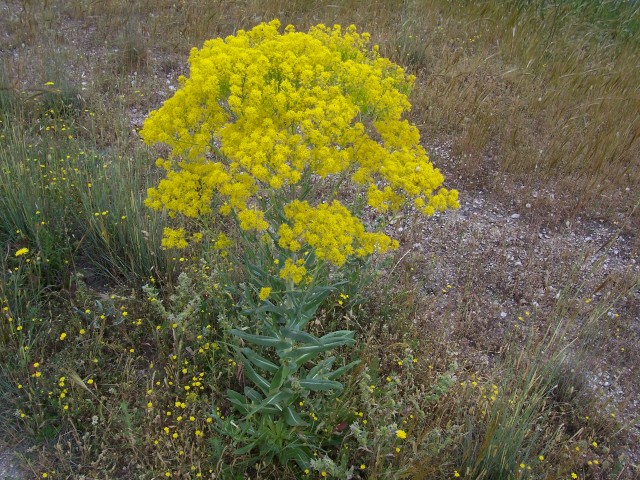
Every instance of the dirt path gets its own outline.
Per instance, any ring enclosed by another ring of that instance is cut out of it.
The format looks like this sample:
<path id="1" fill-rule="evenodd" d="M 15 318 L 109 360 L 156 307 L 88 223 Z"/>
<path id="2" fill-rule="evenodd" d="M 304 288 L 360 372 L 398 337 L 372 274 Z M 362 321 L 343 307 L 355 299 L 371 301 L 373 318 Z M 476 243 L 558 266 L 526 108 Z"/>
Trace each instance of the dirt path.
<path id="1" fill-rule="evenodd" d="M 26 476 L 24 472 L 19 468 L 18 463 L 14 459 L 13 453 L 6 449 L 0 448 L 0 480 L 26 480 Z"/>

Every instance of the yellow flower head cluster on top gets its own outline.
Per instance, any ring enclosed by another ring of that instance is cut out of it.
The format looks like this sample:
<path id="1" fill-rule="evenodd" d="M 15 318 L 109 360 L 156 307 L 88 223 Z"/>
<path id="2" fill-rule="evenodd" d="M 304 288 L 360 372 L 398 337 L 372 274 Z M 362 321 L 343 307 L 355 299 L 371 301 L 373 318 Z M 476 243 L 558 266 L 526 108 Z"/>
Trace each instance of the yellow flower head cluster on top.
<path id="1" fill-rule="evenodd" d="M 276 20 L 223 39 L 208 40 L 200 50 L 193 48 L 190 57 L 190 77 L 180 77 L 181 88 L 146 120 L 140 136 L 149 144 L 163 143 L 172 149 L 167 159 L 159 159 L 157 164 L 167 170 L 167 177 L 148 192 L 147 205 L 155 209 L 167 209 L 169 213 L 195 217 L 211 213 L 214 208 L 223 215 L 235 214 L 243 230 L 279 232 L 279 244 L 293 250 L 305 242 L 318 250 L 318 256 L 340 266 L 349 255 L 365 255 L 397 246 L 385 235 L 365 232 L 362 223 L 332 197 L 319 199 L 329 203 L 314 207 L 300 200 L 315 198 L 308 191 L 328 180 L 348 179 L 364 188 L 369 206 L 381 212 L 397 211 L 411 202 L 425 214 L 458 207 L 457 191 L 442 189 L 443 175 L 433 167 L 420 143 L 418 130 L 401 117 L 410 107 L 407 97 L 414 79 L 395 64 L 379 56 L 377 46 L 368 49 L 369 34 L 358 34 L 355 28 L 313 26 L 308 33 L 297 32 L 290 26 L 281 34 Z M 285 207 L 287 223 L 265 211 L 279 201 Z M 329 229 L 320 227 L 323 222 L 331 222 Z"/>

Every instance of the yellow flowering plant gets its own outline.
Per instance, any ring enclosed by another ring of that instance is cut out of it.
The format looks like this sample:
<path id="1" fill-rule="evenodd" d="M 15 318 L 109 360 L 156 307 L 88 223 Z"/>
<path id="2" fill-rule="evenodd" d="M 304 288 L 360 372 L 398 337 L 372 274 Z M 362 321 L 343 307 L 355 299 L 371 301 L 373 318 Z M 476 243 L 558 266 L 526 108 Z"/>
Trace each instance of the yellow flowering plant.
<path id="1" fill-rule="evenodd" d="M 351 27 L 317 25 L 304 34 L 289 26 L 281 34 L 278 20 L 224 38 L 212 39 L 190 53 L 190 77 L 180 77 L 180 89 L 156 111 L 150 113 L 140 133 L 146 143 L 167 145 L 167 156 L 156 161 L 167 176 L 148 192 L 147 205 L 154 210 L 166 210 L 170 216 L 197 220 L 177 229 L 165 228 L 163 247 L 183 248 L 208 236 L 214 247 L 226 255 L 230 246 L 244 257 L 237 264 L 246 269 L 248 279 L 241 293 L 242 316 L 252 321 L 251 327 L 230 330 L 243 345 L 234 347 L 248 377 L 256 388 L 246 387 L 243 394 L 230 391 L 227 398 L 245 418 L 242 428 L 228 426 L 228 433 L 244 444 L 240 454 L 260 447 L 260 456 L 287 464 L 291 459 L 305 468 L 317 443 L 312 425 L 300 418 L 295 406 L 308 395 L 333 395 L 343 388 L 337 379 L 356 363 L 333 367 L 337 359 L 326 352 L 355 343 L 353 332 L 344 330 L 317 337 L 308 332 L 308 325 L 354 261 L 398 249 L 398 241 L 364 223 L 364 214 L 387 218 L 409 205 L 426 215 L 458 207 L 457 192 L 442 187 L 444 176 L 429 162 L 417 129 L 402 117 L 410 108 L 408 97 L 414 78 L 379 54 L 377 46 L 369 47 L 370 36 Z M 202 231 L 191 232 L 188 225 L 204 225 Z"/>
<path id="2" fill-rule="evenodd" d="M 368 50 L 369 34 L 358 34 L 353 25 L 344 31 L 338 25 L 332 29 L 319 25 L 302 34 L 290 26 L 280 35 L 278 20 L 226 38 L 208 40 L 200 50 L 193 48 L 190 57 L 190 78 L 180 77 L 181 88 L 145 121 L 141 136 L 148 144 L 163 143 L 171 149 L 167 158 L 156 161 L 168 173 L 158 186 L 149 190 L 147 205 L 157 210 L 166 209 L 170 214 L 196 218 L 215 212 L 234 218 L 243 230 L 263 232 L 275 238 L 282 247 L 296 253 L 304 243 L 316 249 L 318 258 L 340 266 L 348 255 L 363 256 L 396 248 L 398 244 L 380 232 L 368 232 L 360 219 L 338 199 L 345 182 L 356 186 L 371 208 L 380 213 L 396 212 L 411 202 L 425 215 L 458 206 L 457 191 L 442 188 L 443 175 L 431 164 L 421 144 L 417 128 L 401 117 L 411 107 L 407 97 L 414 79 L 396 65 L 379 55 L 377 47 Z M 184 231 L 165 230 L 165 246 L 184 246 Z"/>

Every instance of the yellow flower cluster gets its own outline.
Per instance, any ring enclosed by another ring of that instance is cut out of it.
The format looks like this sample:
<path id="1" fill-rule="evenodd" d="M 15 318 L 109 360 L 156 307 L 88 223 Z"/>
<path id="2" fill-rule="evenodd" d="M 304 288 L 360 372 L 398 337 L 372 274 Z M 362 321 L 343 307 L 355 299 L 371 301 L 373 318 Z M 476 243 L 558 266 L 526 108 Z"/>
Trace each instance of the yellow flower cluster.
<path id="1" fill-rule="evenodd" d="M 398 242 L 381 233 L 374 233 L 366 232 L 364 226 L 360 220 L 353 216 L 349 210 L 337 201 L 333 201 L 330 205 L 322 204 L 314 208 L 305 202 L 295 200 L 285 207 L 285 215 L 291 224 L 282 224 L 279 229 L 279 245 L 294 252 L 298 251 L 304 245 L 309 245 L 314 249 L 318 258 L 329 261 L 338 266 L 343 265 L 349 256 L 353 255 L 362 256 L 367 256 L 375 252 L 384 252 L 398 247 Z"/>
<path id="2" fill-rule="evenodd" d="M 306 268 L 303 265 L 304 261 L 300 260 L 296 262 L 290 259 L 287 259 L 284 267 L 280 270 L 279 275 L 282 278 L 286 280 L 291 280 L 294 284 L 298 284 L 304 279 L 307 272 Z"/>
<path id="3" fill-rule="evenodd" d="M 177 229 L 165 228 L 163 232 L 162 246 L 166 248 L 184 248 L 189 244 L 185 238 L 185 232 L 183 228 Z"/>
<path id="4" fill-rule="evenodd" d="M 166 208 L 171 216 L 180 213 L 188 217 L 194 218 L 211 212 L 212 195 L 215 189 L 228 183 L 229 177 L 222 164 L 208 161 L 203 158 L 196 161 L 188 162 L 178 162 L 179 172 L 171 170 L 171 162 L 160 159 L 155 163 L 168 171 L 167 178 L 160 181 L 158 187 L 149 189 L 147 198 L 145 202 L 147 206 L 157 210 Z"/>
<path id="5" fill-rule="evenodd" d="M 148 192 L 147 206 L 195 218 L 210 213 L 214 207 L 224 215 L 235 214 L 243 230 L 280 232 L 280 243 L 293 250 L 302 241 L 318 249 L 318 255 L 340 266 L 350 254 L 362 255 L 394 248 L 389 238 L 379 234 L 365 234 L 363 225 L 352 217 L 348 209 L 336 203 L 314 207 L 297 202 L 305 188 L 317 186 L 326 181 L 349 179 L 364 188 L 369 205 L 380 212 L 396 211 L 411 202 L 425 214 L 458 207 L 457 192 L 441 188 L 444 176 L 433 167 L 420 143 L 418 130 L 401 117 L 410 107 L 407 96 L 415 79 L 389 60 L 379 56 L 377 46 L 368 49 L 369 34 L 358 34 L 355 28 L 313 26 L 308 33 L 297 32 L 289 25 L 281 35 L 277 19 L 226 38 L 206 41 L 202 49 L 191 50 L 189 78 L 180 77 L 181 88 L 145 121 L 141 136 L 149 144 L 162 143 L 171 148 L 169 158 L 156 162 L 167 171 L 167 177 Z M 270 221 L 266 199 L 288 206 L 287 217 L 293 225 L 280 225 L 281 219 Z M 311 215 L 313 225 L 302 223 L 301 209 Z M 181 244 L 181 239 L 169 238 L 168 243 Z M 333 223 L 321 228 L 323 220 Z"/>
<path id="6" fill-rule="evenodd" d="M 271 293 L 272 290 L 271 287 L 262 287 L 259 293 L 259 299 L 263 301 L 267 299 Z"/>
<path id="7" fill-rule="evenodd" d="M 184 228 L 174 229 L 166 227 L 163 231 L 163 237 L 161 245 L 165 248 L 186 248 L 188 244 L 188 241 L 184 234 L 186 234 Z M 203 236 L 202 233 L 194 233 L 190 238 L 190 242 L 197 243 L 201 241 Z"/>

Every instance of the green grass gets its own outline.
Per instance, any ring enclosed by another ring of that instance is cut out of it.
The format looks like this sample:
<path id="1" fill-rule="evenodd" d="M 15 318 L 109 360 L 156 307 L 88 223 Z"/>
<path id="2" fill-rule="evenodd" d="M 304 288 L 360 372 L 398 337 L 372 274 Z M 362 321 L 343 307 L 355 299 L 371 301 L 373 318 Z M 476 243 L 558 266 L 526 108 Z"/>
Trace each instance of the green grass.
<path id="1" fill-rule="evenodd" d="M 6 141 L 0 149 L 1 200 L 0 231 L 7 244 L 26 247 L 41 253 L 46 282 L 67 286 L 76 262 L 114 280 L 140 286 L 153 277 L 169 283 L 173 275 L 170 261 L 159 246 L 164 221 L 161 216 L 151 214 L 142 204 L 147 187 L 156 179 L 151 157 L 144 152 L 121 152 L 126 155 L 102 152 L 97 147 L 75 138 L 81 122 L 92 118 L 86 109 L 83 114 L 84 118 L 68 118 L 65 103 L 60 103 L 62 111 L 56 110 L 46 97 L 38 107 L 47 109 L 24 130 L 10 120 L 4 123 L 1 135 Z"/>
<path id="2" fill-rule="evenodd" d="M 229 348 L 228 329 L 236 325 L 238 268 L 204 246 L 182 253 L 161 248 L 162 231 L 172 220 L 143 206 L 147 188 L 158 184 L 157 153 L 143 146 L 137 134 L 141 119 L 170 95 L 192 46 L 275 17 L 302 30 L 314 24 L 352 23 L 369 32 L 383 53 L 416 75 L 410 120 L 418 125 L 428 148 L 448 145 L 449 157 L 434 160 L 461 194 L 463 207 L 481 193 L 506 211 L 525 211 L 532 234 L 524 273 L 505 260 L 513 239 L 490 237 L 488 231 L 465 231 L 457 224 L 437 217 L 427 226 L 416 221 L 402 233 L 403 250 L 349 294 L 349 300 L 333 299 L 314 325 L 318 333 L 344 327 L 356 330 L 360 348 L 344 353 L 363 360 L 346 381 L 345 393 L 332 404 L 310 399 L 303 412 L 341 440 L 319 452 L 313 479 L 325 471 L 337 478 L 395 478 L 469 478 L 480 479 L 633 478 L 639 473 L 627 453 L 637 445 L 624 407 L 592 390 L 593 372 L 604 366 L 634 374 L 640 361 L 636 328 L 638 274 L 629 261 L 638 255 L 640 156 L 640 5 L 621 1 L 502 2 L 450 1 L 250 1 L 124 2 L 120 0 L 66 2 L 51 0 L 36 8 L 33 2 L 4 2 L 10 14 L 0 19 L 8 49 L 0 51 L 0 349 L 0 445 L 22 438 L 31 449 L 21 458 L 26 478 L 169 478 L 209 478 L 296 478 L 297 473 L 267 462 L 249 462 L 212 419 L 233 414 L 224 392 L 244 386 L 244 374 Z M 536 232 L 562 233 L 563 225 L 607 225 L 616 237 L 599 252 L 560 244 L 547 260 Z M 610 272 L 604 265 L 619 258 L 630 266 Z M 397 439 L 394 429 L 407 431 L 407 440 Z M 509 317 L 498 316 L 506 303 Z"/>

